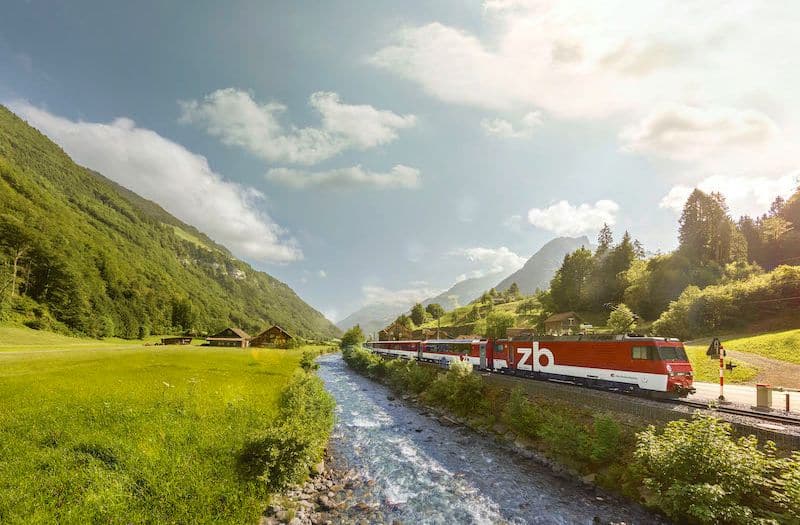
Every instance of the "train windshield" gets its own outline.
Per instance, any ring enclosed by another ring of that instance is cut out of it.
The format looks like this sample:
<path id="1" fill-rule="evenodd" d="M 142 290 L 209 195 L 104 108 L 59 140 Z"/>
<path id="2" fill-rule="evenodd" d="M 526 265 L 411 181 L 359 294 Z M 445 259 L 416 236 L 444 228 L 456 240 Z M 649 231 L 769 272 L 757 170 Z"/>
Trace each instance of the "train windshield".
<path id="1" fill-rule="evenodd" d="M 688 360 L 686 352 L 682 346 L 659 346 L 658 351 L 660 359 L 666 361 L 686 361 Z"/>

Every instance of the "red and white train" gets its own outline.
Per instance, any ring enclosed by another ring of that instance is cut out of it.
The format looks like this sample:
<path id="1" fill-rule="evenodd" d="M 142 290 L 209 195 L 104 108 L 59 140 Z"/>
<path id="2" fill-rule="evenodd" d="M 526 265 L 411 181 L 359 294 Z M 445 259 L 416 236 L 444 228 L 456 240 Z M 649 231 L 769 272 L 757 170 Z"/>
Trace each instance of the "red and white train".
<path id="1" fill-rule="evenodd" d="M 563 381 L 593 387 L 640 393 L 659 393 L 671 396 L 685 396 L 693 392 L 693 371 L 682 343 L 676 339 L 628 335 L 624 336 L 594 336 L 578 335 L 555 337 L 545 336 L 525 339 L 380 341 L 366 343 L 375 353 L 426 362 L 445 364 L 450 361 L 469 361 L 477 368 L 500 373 L 517 375 L 546 380 Z"/>

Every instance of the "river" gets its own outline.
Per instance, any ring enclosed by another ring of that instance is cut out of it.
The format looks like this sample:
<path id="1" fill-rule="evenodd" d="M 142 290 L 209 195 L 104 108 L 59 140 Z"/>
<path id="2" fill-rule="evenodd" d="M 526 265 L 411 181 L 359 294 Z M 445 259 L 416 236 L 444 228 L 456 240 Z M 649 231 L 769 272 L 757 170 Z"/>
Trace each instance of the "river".
<path id="1" fill-rule="evenodd" d="M 623 503 L 575 480 L 566 480 L 557 476 L 548 469 L 494 444 L 493 438 L 482 437 L 469 429 L 445 426 L 422 409 L 395 399 L 387 388 L 355 373 L 346 366 L 338 353 L 319 358 L 319 374 L 337 403 L 337 422 L 331 440 L 331 452 L 337 468 L 354 470 L 366 483 L 359 485 L 351 501 L 360 503 L 341 515 L 340 520 L 409 524 L 428 523 L 454 524 L 479 523 L 590 524 L 599 522 L 660 523 L 659 519 L 633 504 Z"/>

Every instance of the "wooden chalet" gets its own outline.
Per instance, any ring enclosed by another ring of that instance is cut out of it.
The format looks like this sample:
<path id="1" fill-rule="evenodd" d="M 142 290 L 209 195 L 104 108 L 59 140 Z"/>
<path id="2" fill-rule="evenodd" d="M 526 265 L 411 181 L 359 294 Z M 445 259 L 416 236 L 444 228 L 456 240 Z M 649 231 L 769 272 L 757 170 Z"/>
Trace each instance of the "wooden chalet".
<path id="1" fill-rule="evenodd" d="M 570 334 L 578 331 L 583 320 L 573 311 L 568 312 L 558 313 L 552 315 L 544 321 L 545 332 L 549 335 L 557 335 Z"/>
<path id="2" fill-rule="evenodd" d="M 251 339 L 250 344 L 252 346 L 283 346 L 289 344 L 294 338 L 288 332 L 278 325 L 275 325 L 256 336 Z"/>
<path id="3" fill-rule="evenodd" d="M 396 322 L 394 322 L 379 332 L 379 341 L 396 341 L 409 340 L 413 338 L 413 331 L 410 329 Z"/>
<path id="4" fill-rule="evenodd" d="M 245 348 L 249 346 L 251 337 L 245 332 L 239 328 L 230 327 L 206 339 L 210 346 L 225 347 L 236 347 Z"/>
<path id="5" fill-rule="evenodd" d="M 166 337 L 161 339 L 161 345 L 190 345 L 192 342 L 192 337 L 186 337 L 182 336 L 180 337 Z"/>

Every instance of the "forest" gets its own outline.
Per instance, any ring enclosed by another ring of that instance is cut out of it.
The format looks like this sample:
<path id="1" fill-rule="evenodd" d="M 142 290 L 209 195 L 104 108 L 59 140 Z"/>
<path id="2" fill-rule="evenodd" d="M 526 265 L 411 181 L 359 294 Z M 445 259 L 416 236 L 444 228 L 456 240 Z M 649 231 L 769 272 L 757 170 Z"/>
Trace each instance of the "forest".
<path id="1" fill-rule="evenodd" d="M 625 232 L 617 244 L 607 224 L 599 233 L 596 250 L 581 249 L 567 255 L 553 279 L 549 290 L 537 295 L 544 312 L 585 311 L 589 317 L 604 318 L 623 304 L 631 309 L 641 321 L 651 322 L 654 333 L 685 338 L 710 334 L 719 330 L 735 330 L 763 321 L 778 321 L 797 312 L 800 305 L 800 233 L 800 189 L 787 200 L 777 197 L 767 212 L 758 217 L 744 216 L 735 221 L 731 216 L 723 196 L 718 193 L 706 193 L 697 189 L 687 199 L 678 224 L 678 248 L 670 253 L 647 256 L 641 244 Z"/>
<path id="2" fill-rule="evenodd" d="M 299 337 L 326 338 L 338 335 L 338 329 L 296 295 L 289 286 L 235 258 L 231 253 L 191 226 L 168 214 L 165 210 L 88 169 L 78 166 L 55 144 L 0 105 L 0 320 L 22 323 L 31 328 L 95 337 L 143 338 L 150 334 L 181 333 L 208 334 L 231 324 L 253 332 L 277 323 Z"/>

